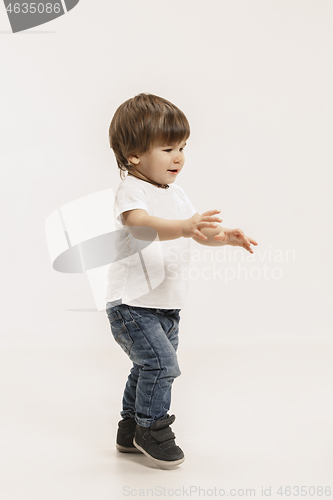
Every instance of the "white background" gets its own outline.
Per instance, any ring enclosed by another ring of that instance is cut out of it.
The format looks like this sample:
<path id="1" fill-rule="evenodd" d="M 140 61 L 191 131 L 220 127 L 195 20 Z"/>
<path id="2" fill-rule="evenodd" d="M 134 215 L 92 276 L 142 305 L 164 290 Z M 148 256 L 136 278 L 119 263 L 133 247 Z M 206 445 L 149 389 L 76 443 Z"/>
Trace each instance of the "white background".
<path id="1" fill-rule="evenodd" d="M 266 486 L 270 484 L 329 484 L 333 460 L 332 401 L 332 263 L 332 172 L 333 4 L 326 0 L 209 0 L 203 3 L 191 0 L 99 2 L 80 1 L 74 10 L 48 24 L 12 35 L 4 7 L 0 7 L 1 95 L 1 140 L 2 324 L 1 328 L 4 444 L 1 448 L 9 479 L 22 478 L 15 486 L 9 484 L 6 498 L 70 498 L 74 491 L 82 498 L 108 498 L 111 493 L 121 498 L 123 485 L 165 485 L 166 474 L 142 465 L 142 457 L 125 457 L 114 452 L 114 436 L 119 413 L 122 389 L 130 364 L 113 341 L 105 312 L 94 312 L 95 303 L 85 275 L 55 273 L 47 251 L 44 223 L 51 212 L 78 198 L 111 187 L 115 192 L 121 179 L 107 137 L 112 114 L 123 101 L 142 91 L 166 97 L 186 113 L 193 130 L 186 149 L 186 164 L 176 182 L 183 188 L 199 213 L 218 207 L 225 227 L 239 227 L 258 241 L 255 262 L 247 262 L 244 250 L 233 261 L 204 260 L 205 247 L 191 242 L 192 251 L 201 256 L 201 264 L 192 263 L 194 278 L 190 280 L 188 304 L 181 313 L 180 352 L 183 375 L 175 384 L 173 403 L 182 443 L 188 439 L 186 463 L 167 477 L 171 489 L 180 484 L 225 485 L 229 480 L 234 487 Z M 205 280 L 200 270 L 229 267 L 237 270 L 238 263 L 245 271 L 228 282 L 218 277 Z M 42 463 L 49 483 L 38 483 L 38 471 Z M 254 280 L 249 273 L 253 267 L 259 268 Z M 145 482 L 144 471 L 155 476 Z M 277 251 L 284 262 L 274 261 Z M 206 440 L 206 427 L 213 429 Z"/>

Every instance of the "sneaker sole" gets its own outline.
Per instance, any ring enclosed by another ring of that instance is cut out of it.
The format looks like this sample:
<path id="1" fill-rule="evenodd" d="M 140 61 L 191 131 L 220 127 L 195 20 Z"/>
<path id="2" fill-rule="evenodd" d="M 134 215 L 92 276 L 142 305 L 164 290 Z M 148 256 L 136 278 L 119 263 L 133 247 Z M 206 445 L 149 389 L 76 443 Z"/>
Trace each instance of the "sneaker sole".
<path id="1" fill-rule="evenodd" d="M 119 452 L 130 453 L 140 453 L 140 450 L 135 447 L 125 447 L 120 445 L 116 443 L 116 448 Z"/>
<path id="2" fill-rule="evenodd" d="M 175 466 L 179 465 L 184 462 L 185 458 L 184 456 L 183 458 L 173 461 L 165 461 L 157 459 L 152 456 L 136 443 L 135 439 L 132 441 L 136 448 L 144 454 L 159 466 L 162 468 L 166 468 Z"/>

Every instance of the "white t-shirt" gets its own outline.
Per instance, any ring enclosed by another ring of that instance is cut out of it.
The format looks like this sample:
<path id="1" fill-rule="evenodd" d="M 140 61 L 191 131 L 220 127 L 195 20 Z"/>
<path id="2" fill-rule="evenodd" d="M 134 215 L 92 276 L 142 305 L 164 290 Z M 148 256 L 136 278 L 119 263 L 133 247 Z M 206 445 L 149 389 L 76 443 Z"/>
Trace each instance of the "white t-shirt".
<path id="1" fill-rule="evenodd" d="M 182 238 L 160 242 L 156 231 L 155 241 L 145 241 L 135 238 L 123 223 L 121 214 L 127 210 L 136 209 L 144 209 L 150 215 L 170 220 L 188 219 L 194 215 L 196 211 L 182 188 L 174 183 L 169 185 L 169 189 L 164 189 L 130 175 L 127 175 L 120 183 L 115 198 L 114 213 L 117 236 L 115 244 L 117 255 L 116 260 L 109 266 L 106 299 L 107 303 L 117 301 L 132 306 L 152 308 L 175 309 L 182 309 L 186 303 L 188 289 L 187 274 L 190 258 L 190 238 Z"/>

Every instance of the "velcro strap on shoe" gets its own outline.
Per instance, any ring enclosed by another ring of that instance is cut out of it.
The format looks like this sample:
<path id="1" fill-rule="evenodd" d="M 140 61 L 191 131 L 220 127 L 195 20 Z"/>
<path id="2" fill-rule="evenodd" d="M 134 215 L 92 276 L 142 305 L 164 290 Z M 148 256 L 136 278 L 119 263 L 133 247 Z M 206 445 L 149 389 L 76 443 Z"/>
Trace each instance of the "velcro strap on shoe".
<path id="1" fill-rule="evenodd" d="M 171 415 L 166 418 L 159 420 L 156 421 L 151 428 L 151 429 L 156 430 L 164 428 L 174 423 L 175 419 L 175 415 Z"/>
<path id="2" fill-rule="evenodd" d="M 153 438 L 160 443 L 171 440 L 175 439 L 175 435 L 172 431 L 170 427 L 164 427 L 166 428 L 155 430 L 151 429 L 150 433 Z"/>

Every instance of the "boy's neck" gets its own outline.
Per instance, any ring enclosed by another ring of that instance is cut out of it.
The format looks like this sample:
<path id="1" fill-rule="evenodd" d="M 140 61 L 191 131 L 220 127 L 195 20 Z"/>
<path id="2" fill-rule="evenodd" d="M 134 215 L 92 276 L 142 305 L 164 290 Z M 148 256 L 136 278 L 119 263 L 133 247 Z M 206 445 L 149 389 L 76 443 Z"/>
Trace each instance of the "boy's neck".
<path id="1" fill-rule="evenodd" d="M 149 179 L 144 176 L 143 177 L 139 176 L 138 175 L 128 171 L 128 175 L 131 175 L 139 179 L 150 183 L 160 188 L 168 189 L 169 187 L 169 185 L 167 184 L 162 184 L 156 183 L 156 182 Z M 141 173 L 140 175 L 142 175 Z"/>

